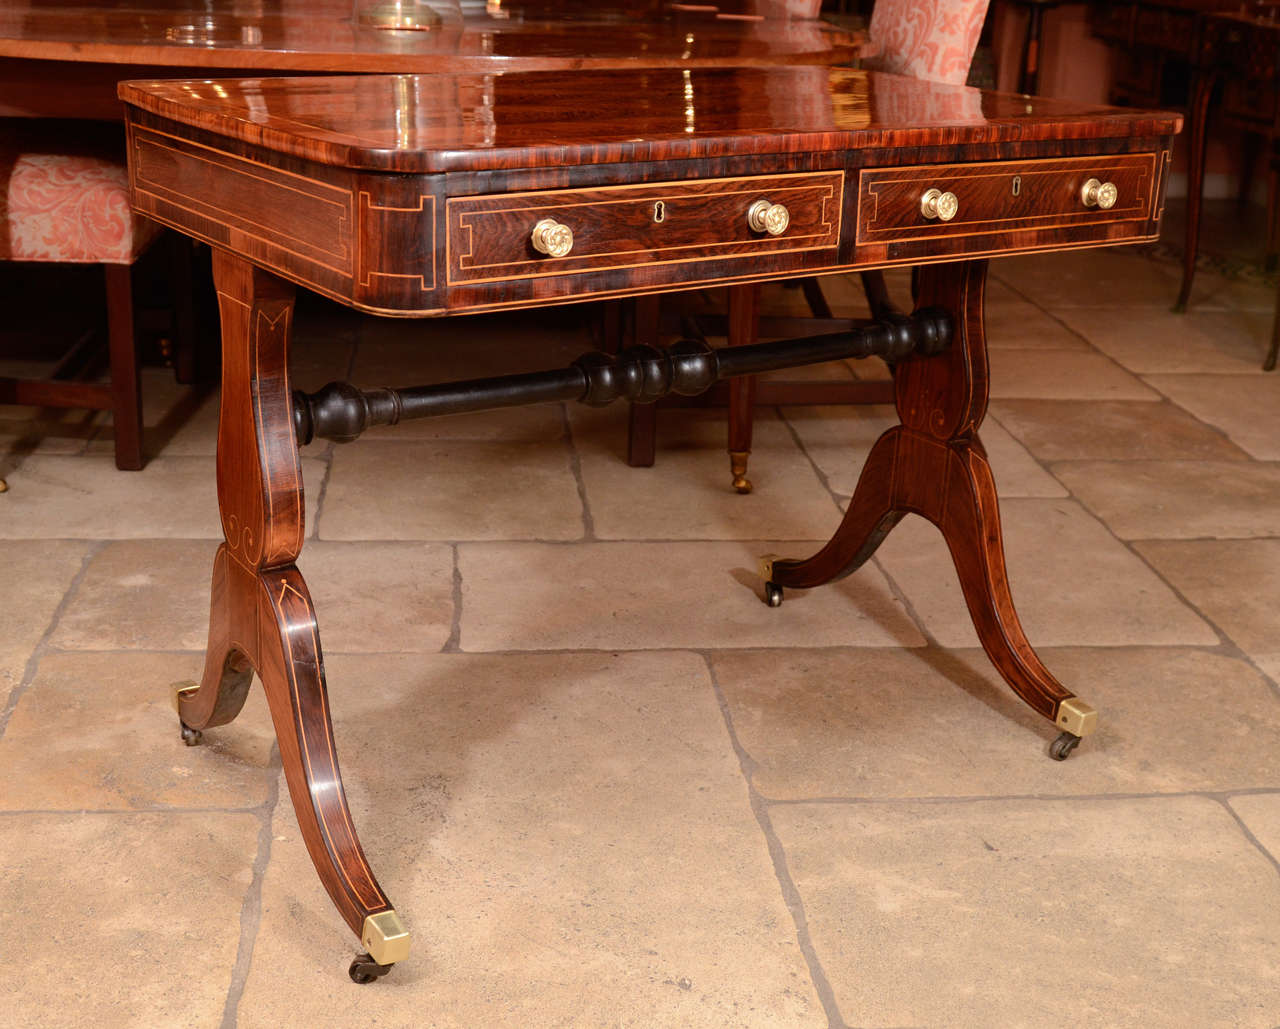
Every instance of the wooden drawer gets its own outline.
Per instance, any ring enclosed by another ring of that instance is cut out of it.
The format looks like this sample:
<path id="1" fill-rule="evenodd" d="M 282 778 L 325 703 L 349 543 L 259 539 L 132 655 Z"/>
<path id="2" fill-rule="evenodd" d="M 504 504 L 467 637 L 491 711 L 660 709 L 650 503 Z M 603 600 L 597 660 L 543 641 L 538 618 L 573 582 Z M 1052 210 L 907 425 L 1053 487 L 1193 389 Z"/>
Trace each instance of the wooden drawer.
<path id="1" fill-rule="evenodd" d="M 477 283 L 676 263 L 837 248 L 840 236 L 843 188 L 843 171 L 728 178 L 456 198 L 447 200 L 447 265 L 450 284 Z M 565 257 L 550 257 L 535 250 L 531 237 L 535 224 L 548 218 L 569 227 L 573 234 L 573 249 Z M 751 230 L 747 209 L 763 198 L 786 207 L 791 218 L 787 229 L 777 237 Z"/>
<path id="2" fill-rule="evenodd" d="M 1019 231 L 1080 227 L 1152 218 L 1157 180 L 1156 153 L 1099 157 L 926 166 L 863 170 L 859 176 L 856 244 L 860 246 L 934 240 L 940 237 L 964 237 L 966 254 L 986 251 L 979 237 L 986 235 L 1008 236 Z M 959 210 L 951 221 L 927 220 L 921 212 L 921 198 L 930 187 L 956 195 Z M 1086 206 L 1081 199 L 1082 186 L 1091 178 L 1115 184 L 1119 195 L 1114 207 L 1106 210 Z"/>

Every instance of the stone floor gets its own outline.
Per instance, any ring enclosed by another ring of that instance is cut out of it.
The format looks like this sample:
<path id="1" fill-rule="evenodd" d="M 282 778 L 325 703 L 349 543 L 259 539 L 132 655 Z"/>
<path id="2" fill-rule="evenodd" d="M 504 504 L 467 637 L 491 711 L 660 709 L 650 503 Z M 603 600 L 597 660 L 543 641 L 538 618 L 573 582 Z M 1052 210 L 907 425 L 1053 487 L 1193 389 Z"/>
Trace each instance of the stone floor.
<path id="1" fill-rule="evenodd" d="M 348 445 L 307 448 L 308 542 L 300 563 L 318 602 L 338 742 L 352 807 L 373 867 L 414 934 L 414 956 L 374 986 L 354 986 L 345 971 L 356 946 L 313 874 L 287 797 L 264 701 L 256 688 L 242 717 L 188 749 L 179 740 L 168 684 L 199 675 L 217 521 L 213 468 L 217 398 L 193 398 L 157 369 L 146 374 L 154 458 L 141 474 L 113 470 L 109 421 L 7 408 L 0 411 L 0 564 L 8 584 L 0 635 L 0 1021 L 5 1026 L 903 1027 L 1280 1026 L 1280 375 L 1259 372 L 1274 301 L 1266 287 L 1201 274 L 1189 315 L 1170 314 L 1176 268 L 1121 249 L 993 263 L 989 290 L 993 404 L 983 432 L 1001 488 L 1010 578 L 1027 631 L 1056 675 L 1101 710 L 1101 728 L 1064 764 L 1046 755 L 1054 731 L 1009 693 L 977 645 L 940 537 L 910 518 L 854 577 L 766 608 L 754 570 L 758 553 L 806 554 L 834 529 L 869 444 L 891 419 L 887 408 L 761 410 L 747 498 L 730 492 L 721 412 L 664 412 L 656 467 L 625 467 L 623 411 L 552 407 L 416 423 Z M 559 364 L 588 346 L 587 319 L 574 311 L 428 325 L 364 320 L 312 303 L 301 313 L 295 377 L 307 389 L 337 377 L 382 386 Z M 831 296 L 852 303 L 852 284 L 830 282 Z"/>

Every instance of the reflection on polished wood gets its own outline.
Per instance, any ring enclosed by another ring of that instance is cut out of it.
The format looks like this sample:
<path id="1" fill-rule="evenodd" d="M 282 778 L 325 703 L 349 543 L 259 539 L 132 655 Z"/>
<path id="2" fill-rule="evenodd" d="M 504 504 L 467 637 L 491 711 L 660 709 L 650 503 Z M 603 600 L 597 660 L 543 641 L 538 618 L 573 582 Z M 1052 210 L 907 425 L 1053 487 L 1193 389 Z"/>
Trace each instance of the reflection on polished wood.
<path id="1" fill-rule="evenodd" d="M 496 78 L 480 76 L 289 78 L 236 81 L 142 81 L 121 83 L 120 98 L 137 108 L 224 136 L 325 165 L 385 171 L 424 172 L 540 167 L 841 150 L 1029 143 L 1033 141 L 1167 135 L 1181 124 L 1177 115 L 1002 94 L 846 68 L 776 67 L 735 70 L 604 71 L 589 75 L 535 74 Z"/>
<path id="2" fill-rule="evenodd" d="M 286 353 L 294 282 L 369 311 L 408 317 L 452 314 L 908 264 L 922 266 L 917 324 L 957 326 L 896 365 L 897 424 L 874 445 L 845 519 L 828 545 L 807 560 L 773 563 L 768 598 L 781 600 L 780 586 L 815 587 L 857 566 L 906 512 L 918 512 L 941 528 L 982 643 L 1013 691 L 1063 732 L 1050 753 L 1063 758 L 1094 725 L 1093 711 L 1046 670 L 1021 631 L 1005 574 L 996 494 L 978 432 L 988 401 L 983 299 L 987 257 L 1155 239 L 1178 116 L 1004 96 L 857 71 L 808 67 L 481 76 L 411 76 L 125 83 L 132 199 L 141 213 L 216 246 L 225 356 L 217 477 L 225 540 L 215 562 L 209 649 L 203 685 L 180 696 L 182 721 L 195 731 L 234 718 L 254 667 L 264 682 L 299 823 L 321 880 L 349 926 L 367 942 L 369 919 L 393 910 L 365 861 L 339 778 L 314 611 L 296 563 L 304 537 L 296 410 L 315 401 L 290 397 Z M 567 388 L 588 401 L 619 395 L 647 400 L 732 371 L 749 347 L 729 348 L 714 360 L 701 344 L 678 344 L 665 354 L 634 344 L 613 360 L 600 358 Z M 562 396 L 563 371 L 377 393 L 378 420 L 394 424 L 412 405 L 475 406 Z M 405 952 L 407 935 L 395 947 L 372 944 L 350 972 L 366 982 Z M 928 187 L 957 196 L 957 215 L 947 222 L 923 216 L 918 198 Z M 762 200 L 787 206 L 789 219 L 776 235 L 752 225 L 747 213 Z M 548 218 L 572 232 L 572 248 L 535 247 L 534 230 Z M 1084 204 L 1081 189 L 1091 177 L 1117 187 L 1112 208 Z M 359 423 L 369 396 L 338 386 Z M 910 331 L 884 299 L 889 341 Z M 764 347 L 800 364 L 795 342 Z M 336 439 L 359 434 L 331 424 Z"/>
<path id="3" fill-rule="evenodd" d="M 675 67 L 824 61 L 831 64 L 857 58 L 864 36 L 820 21 L 779 17 L 786 7 L 780 0 L 692 5 L 651 2 L 597 6 L 579 3 L 504 3 L 494 8 L 501 16 L 479 13 L 448 21 L 433 31 L 387 31 L 360 18 L 361 7 L 374 6 L 377 0 L 250 0 L 232 5 L 147 0 L 123 6 L 109 1 L 69 4 L 21 0 L 0 5 L 0 57 L 196 68 L 366 72 L 485 71 L 623 67 Z"/>

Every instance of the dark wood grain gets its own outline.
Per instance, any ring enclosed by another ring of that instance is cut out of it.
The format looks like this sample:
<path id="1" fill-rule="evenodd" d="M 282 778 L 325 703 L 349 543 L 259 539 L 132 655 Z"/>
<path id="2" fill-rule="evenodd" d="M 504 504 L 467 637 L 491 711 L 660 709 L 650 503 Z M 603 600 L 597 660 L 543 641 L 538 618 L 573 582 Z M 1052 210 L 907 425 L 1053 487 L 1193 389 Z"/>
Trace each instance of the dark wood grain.
<path id="1" fill-rule="evenodd" d="M 304 526 L 302 475 L 293 425 L 287 356 L 294 290 L 291 285 L 219 250 L 213 260 L 223 332 L 223 372 L 217 460 L 220 511 L 225 540 L 214 559 L 209 642 L 200 688 L 179 694 L 179 713 L 184 725 L 199 730 L 229 722 L 240 712 L 255 670 L 266 693 L 288 786 L 304 841 L 322 882 L 345 921 L 359 935 L 367 916 L 391 909 L 364 856 L 345 797 L 336 756 L 319 635 L 309 591 L 294 563 L 302 548 Z"/>
<path id="2" fill-rule="evenodd" d="M 779 68 L 683 72 L 532 74 L 488 80 L 465 76 L 125 83 L 120 92 L 131 107 L 130 163 L 135 205 L 145 214 L 345 303 L 375 312 L 414 315 L 536 305 L 906 263 L 1152 239 L 1157 232 L 1175 115 L 1016 98 L 848 69 Z M 955 225 L 921 217 L 916 190 L 935 180 L 958 191 L 963 206 Z M 777 238 L 748 229 L 746 211 L 759 198 L 792 207 L 792 224 Z M 563 258 L 539 254 L 529 241 L 532 228 L 546 216 L 571 228 L 574 250 Z M 1079 190 L 1088 176 L 1116 181 L 1121 199 L 1110 212 L 1083 206 Z M 1017 197 L 1009 189 L 1016 176 L 1026 183 Z"/>
<path id="3" fill-rule="evenodd" d="M 489 79 L 473 76 L 364 76 L 225 81 L 138 81 L 121 83 L 120 98 L 136 108 L 233 140 L 334 167 L 415 173 L 525 169 L 774 154 L 891 149 L 896 165 L 904 163 L 903 150 L 1059 140 L 1078 141 L 1168 136 L 1180 130 L 1181 116 L 987 92 L 848 68 L 774 67 L 762 68 L 591 72 L 577 75 L 538 73 Z M 928 164 L 946 160 L 928 152 Z"/>
<path id="4" fill-rule="evenodd" d="M 997 498 L 989 464 L 977 433 L 988 404 L 988 374 L 983 305 L 986 261 L 921 268 L 919 305 L 944 307 L 956 313 L 952 348 L 939 356 L 909 359 L 899 364 L 895 378 L 897 412 L 901 424 L 886 431 L 871 449 L 843 521 L 829 543 L 810 558 L 800 561 L 774 560 L 771 575 L 780 586 L 810 588 L 847 576 L 868 560 L 898 522 L 908 513 L 917 513 L 939 527 L 951 553 L 970 614 L 983 647 L 1012 689 L 1034 710 L 1055 721 L 1062 701 L 1074 696 L 1048 672 L 1027 641 L 1014 608 L 1004 562 Z"/>

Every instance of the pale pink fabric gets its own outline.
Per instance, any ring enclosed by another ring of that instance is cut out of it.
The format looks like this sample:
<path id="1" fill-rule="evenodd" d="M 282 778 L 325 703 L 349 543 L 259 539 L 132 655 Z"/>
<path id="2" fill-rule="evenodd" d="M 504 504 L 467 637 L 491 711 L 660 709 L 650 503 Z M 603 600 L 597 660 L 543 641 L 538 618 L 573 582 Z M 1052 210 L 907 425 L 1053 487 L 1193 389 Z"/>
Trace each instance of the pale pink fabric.
<path id="1" fill-rule="evenodd" d="M 122 161 L 103 156 L 0 149 L 0 254 L 0 259 L 17 261 L 131 264 L 158 232 L 158 225 L 133 215 L 128 201 L 127 172 Z"/>
<path id="2" fill-rule="evenodd" d="M 878 69 L 925 80 L 962 85 L 966 80 L 988 5 L 989 0 L 875 0 L 868 33 L 879 54 L 867 64 Z"/>

